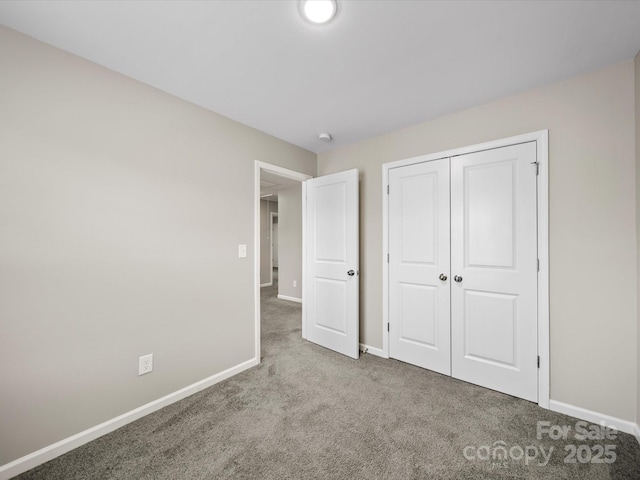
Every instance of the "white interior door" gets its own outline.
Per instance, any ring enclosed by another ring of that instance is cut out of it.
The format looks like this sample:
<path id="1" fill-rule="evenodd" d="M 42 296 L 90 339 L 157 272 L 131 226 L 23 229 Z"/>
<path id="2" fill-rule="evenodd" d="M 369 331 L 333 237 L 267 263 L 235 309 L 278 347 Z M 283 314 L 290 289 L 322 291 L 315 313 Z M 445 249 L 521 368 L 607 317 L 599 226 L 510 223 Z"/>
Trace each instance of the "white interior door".
<path id="1" fill-rule="evenodd" d="M 454 157 L 451 161 L 451 294 L 452 375 L 460 379 L 532 401 L 537 401 L 537 261 L 536 204 L 536 143 L 532 142 Z"/>
<path id="2" fill-rule="evenodd" d="M 359 354 L 359 229 L 358 172 L 356 169 L 307 180 L 303 183 L 306 197 L 305 256 L 305 297 L 303 301 L 303 313 L 306 329 L 306 338 L 310 341 L 353 358 L 358 358 Z"/>
<path id="3" fill-rule="evenodd" d="M 447 375 L 451 375 L 450 340 L 450 259 L 449 158 L 391 169 L 389 173 L 389 353 L 391 357 Z"/>

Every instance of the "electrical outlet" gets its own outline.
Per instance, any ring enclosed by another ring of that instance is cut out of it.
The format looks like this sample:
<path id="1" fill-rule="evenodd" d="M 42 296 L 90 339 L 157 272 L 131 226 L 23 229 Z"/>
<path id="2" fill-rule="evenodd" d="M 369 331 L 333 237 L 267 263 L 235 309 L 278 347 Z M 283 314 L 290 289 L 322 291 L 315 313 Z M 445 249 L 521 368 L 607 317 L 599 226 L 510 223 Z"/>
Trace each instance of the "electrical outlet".
<path id="1" fill-rule="evenodd" d="M 139 357 L 139 376 L 152 372 L 153 368 L 153 354 L 150 354 Z"/>
<path id="2" fill-rule="evenodd" d="M 293 280 L 293 287 L 296 288 L 297 286 L 297 280 Z"/>

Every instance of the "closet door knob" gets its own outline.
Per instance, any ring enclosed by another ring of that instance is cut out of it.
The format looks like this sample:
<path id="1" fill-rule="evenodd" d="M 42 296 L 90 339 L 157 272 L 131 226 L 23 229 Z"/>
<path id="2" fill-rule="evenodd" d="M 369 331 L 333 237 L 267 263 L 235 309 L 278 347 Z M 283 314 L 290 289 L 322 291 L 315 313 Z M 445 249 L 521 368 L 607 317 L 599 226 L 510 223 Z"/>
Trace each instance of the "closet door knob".
<path id="1" fill-rule="evenodd" d="M 456 282 L 460 283 L 462 281 L 462 277 L 458 275 L 454 276 L 455 283 Z"/>
<path id="2" fill-rule="evenodd" d="M 448 277 L 444 274 L 440 274 L 439 277 L 440 280 L 442 281 L 446 281 Z"/>

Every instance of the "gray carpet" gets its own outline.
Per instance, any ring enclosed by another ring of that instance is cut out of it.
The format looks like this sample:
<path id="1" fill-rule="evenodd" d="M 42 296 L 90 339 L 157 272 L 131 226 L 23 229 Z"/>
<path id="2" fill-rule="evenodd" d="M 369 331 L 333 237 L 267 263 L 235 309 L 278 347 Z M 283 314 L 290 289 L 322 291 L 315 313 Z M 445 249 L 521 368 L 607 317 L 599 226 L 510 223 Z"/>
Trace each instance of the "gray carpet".
<path id="1" fill-rule="evenodd" d="M 386 360 L 366 354 L 356 361 L 301 340 L 301 305 L 275 299 L 275 287 L 263 289 L 262 364 L 115 431 L 18 477 L 22 480 L 33 479 L 439 479 L 520 478 L 533 479 L 640 479 L 640 447 L 633 436 L 619 433 L 616 440 L 579 441 L 574 438 L 576 419 L 546 411 L 531 403 L 392 360 Z M 571 426 L 571 433 L 567 440 L 536 439 L 537 421 L 548 421 L 550 425 Z M 594 457 L 601 460 L 599 446 L 612 445 L 617 458 L 614 463 L 580 463 Z M 505 444 L 509 452 L 505 461 L 490 456 L 483 446 L 492 447 Z M 564 463 L 571 445 L 582 446 L 577 463 Z M 539 456 L 527 462 L 519 454 L 528 448 L 531 458 L 535 449 Z M 549 463 L 544 463 L 539 447 L 548 453 L 553 446 Z"/>

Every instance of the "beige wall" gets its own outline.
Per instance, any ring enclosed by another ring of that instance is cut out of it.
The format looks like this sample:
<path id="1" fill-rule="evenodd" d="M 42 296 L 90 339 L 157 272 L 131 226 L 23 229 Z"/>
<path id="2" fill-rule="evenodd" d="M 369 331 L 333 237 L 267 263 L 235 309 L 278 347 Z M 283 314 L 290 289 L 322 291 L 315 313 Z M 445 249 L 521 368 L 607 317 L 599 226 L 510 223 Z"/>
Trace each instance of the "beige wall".
<path id="1" fill-rule="evenodd" d="M 254 268 L 252 256 L 254 232 L 254 160 L 258 160 L 315 175 L 316 155 L 0 26 L 0 379 L 0 466 L 254 357 Z M 154 372 L 141 377 L 136 374 L 139 355 L 154 353 Z M 247 243 L 249 258 L 238 259 L 239 243 Z"/>
<path id="2" fill-rule="evenodd" d="M 318 175 L 357 167 L 361 173 L 361 342 L 375 347 L 382 348 L 382 266 L 381 167 L 383 163 L 545 129 L 550 131 L 550 273 L 551 399 L 629 420 L 634 420 L 637 376 L 636 343 L 636 246 L 634 128 L 634 65 L 630 61 L 603 70 L 337 149 L 318 156 Z"/>
<path id="3" fill-rule="evenodd" d="M 279 207 L 280 211 L 279 218 L 279 273 L 278 294 L 299 299 L 302 299 L 302 189 L 301 184 L 278 192 Z M 298 284 L 293 288 L 293 280 Z"/>
<path id="4" fill-rule="evenodd" d="M 271 213 L 278 213 L 278 204 L 275 202 L 270 202 L 262 199 L 260 202 L 260 284 L 263 285 L 272 283 L 271 260 L 271 225 L 270 221 Z"/>
<path id="5" fill-rule="evenodd" d="M 638 292 L 638 303 L 637 312 L 638 318 L 636 330 L 637 338 L 636 355 L 637 353 L 637 381 L 636 404 L 636 424 L 640 425 L 640 53 L 639 51 L 634 60 L 635 70 L 635 131 L 636 165 L 636 207 L 637 247 L 638 265 L 637 270 L 638 276 L 637 280 Z"/>

